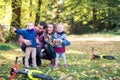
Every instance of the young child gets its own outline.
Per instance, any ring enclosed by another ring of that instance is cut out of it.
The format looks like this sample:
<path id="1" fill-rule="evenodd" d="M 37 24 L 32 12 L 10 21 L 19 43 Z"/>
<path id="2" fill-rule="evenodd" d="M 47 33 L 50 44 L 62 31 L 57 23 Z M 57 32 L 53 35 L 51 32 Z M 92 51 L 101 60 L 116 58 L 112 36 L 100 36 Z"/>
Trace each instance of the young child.
<path id="1" fill-rule="evenodd" d="M 53 40 L 54 45 L 55 43 L 55 49 L 56 55 L 54 68 L 55 67 L 59 66 L 58 65 L 59 57 L 61 56 L 63 60 L 64 64 L 64 67 L 67 67 L 66 59 L 65 52 L 65 46 L 66 45 L 62 44 L 64 40 L 68 40 L 66 38 L 66 34 L 64 30 L 64 25 L 65 24 L 61 23 L 59 25 L 58 23 L 57 31 L 54 35 Z"/>
<path id="2" fill-rule="evenodd" d="M 28 60 L 30 56 L 31 53 L 32 58 L 33 68 L 36 68 L 36 48 L 37 44 L 36 39 L 37 41 L 36 37 L 36 33 L 34 29 L 34 24 L 31 22 L 29 22 L 27 28 L 23 30 L 19 29 L 15 29 L 15 32 L 18 33 L 18 34 L 23 36 L 25 40 L 26 39 L 30 41 L 30 45 L 25 45 L 27 46 L 25 52 L 26 53 L 25 58 L 25 67 L 28 68 L 29 68 L 29 65 Z"/>

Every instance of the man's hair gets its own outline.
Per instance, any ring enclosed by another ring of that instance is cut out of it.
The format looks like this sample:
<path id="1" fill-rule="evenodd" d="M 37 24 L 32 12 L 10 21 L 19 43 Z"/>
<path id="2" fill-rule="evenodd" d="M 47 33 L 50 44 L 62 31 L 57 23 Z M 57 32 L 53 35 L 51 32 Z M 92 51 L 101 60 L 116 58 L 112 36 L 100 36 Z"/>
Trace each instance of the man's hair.
<path id="1" fill-rule="evenodd" d="M 39 25 L 43 26 L 44 29 L 48 28 L 47 27 L 47 23 L 43 21 L 42 21 L 38 23 Z"/>

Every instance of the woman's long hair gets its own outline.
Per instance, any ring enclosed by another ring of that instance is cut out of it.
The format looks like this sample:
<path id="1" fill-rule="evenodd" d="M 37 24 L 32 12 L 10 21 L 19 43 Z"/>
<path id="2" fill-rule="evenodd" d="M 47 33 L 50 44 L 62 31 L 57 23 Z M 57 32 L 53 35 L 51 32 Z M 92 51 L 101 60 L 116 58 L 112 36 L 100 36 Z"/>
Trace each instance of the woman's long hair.
<path id="1" fill-rule="evenodd" d="M 56 24 L 54 23 L 50 23 L 47 25 L 52 25 L 53 27 L 53 31 L 51 35 L 53 35 L 56 31 Z M 46 29 L 46 34 L 48 34 L 47 30 Z M 48 29 L 48 26 L 47 27 Z"/>

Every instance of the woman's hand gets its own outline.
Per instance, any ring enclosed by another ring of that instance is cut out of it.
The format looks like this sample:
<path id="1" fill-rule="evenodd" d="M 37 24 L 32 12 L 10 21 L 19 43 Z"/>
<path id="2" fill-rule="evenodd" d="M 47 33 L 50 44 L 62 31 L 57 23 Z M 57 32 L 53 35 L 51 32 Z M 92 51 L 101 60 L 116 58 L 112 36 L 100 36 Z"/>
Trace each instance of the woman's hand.
<path id="1" fill-rule="evenodd" d="M 51 42 L 48 43 L 53 46 L 53 43 Z"/>
<path id="2" fill-rule="evenodd" d="M 29 40 L 25 39 L 24 38 L 24 42 L 27 46 L 31 45 L 31 42 Z"/>

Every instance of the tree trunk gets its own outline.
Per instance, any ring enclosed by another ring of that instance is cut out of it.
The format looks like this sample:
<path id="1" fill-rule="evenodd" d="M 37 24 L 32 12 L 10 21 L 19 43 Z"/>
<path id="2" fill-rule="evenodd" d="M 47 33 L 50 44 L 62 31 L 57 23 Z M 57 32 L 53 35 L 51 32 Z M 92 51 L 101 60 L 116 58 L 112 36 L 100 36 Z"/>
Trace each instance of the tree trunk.
<path id="1" fill-rule="evenodd" d="M 29 17 L 31 20 L 32 14 L 32 0 L 30 0 L 30 12 Z"/>
<path id="2" fill-rule="evenodd" d="M 21 13 L 21 0 L 12 0 L 12 19 L 11 26 L 14 27 L 20 28 L 21 23 L 20 19 Z"/>
<path id="3" fill-rule="evenodd" d="M 42 2 L 42 0 L 38 0 L 37 13 L 36 11 L 35 21 L 35 25 L 37 25 L 40 19 L 40 10 Z"/>
<path id="4" fill-rule="evenodd" d="M 21 0 L 12 0 L 11 6 L 12 8 L 12 19 L 10 28 L 9 41 L 12 40 L 16 41 L 17 38 L 14 32 L 12 27 L 20 28 L 21 24 L 20 18 L 21 14 Z"/>
<path id="5" fill-rule="evenodd" d="M 93 26 L 93 32 L 97 31 L 96 30 L 96 26 L 97 28 L 96 23 L 96 9 L 94 7 L 92 10 L 92 16 L 93 20 L 92 18 Z"/>
<path id="6" fill-rule="evenodd" d="M 111 5 L 112 4 L 108 3 L 109 8 L 108 9 L 108 21 L 105 27 L 106 30 L 108 31 L 111 27 L 111 10 L 110 9 Z"/>

